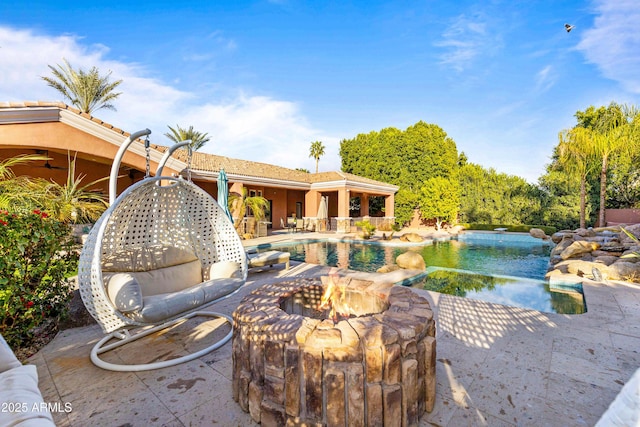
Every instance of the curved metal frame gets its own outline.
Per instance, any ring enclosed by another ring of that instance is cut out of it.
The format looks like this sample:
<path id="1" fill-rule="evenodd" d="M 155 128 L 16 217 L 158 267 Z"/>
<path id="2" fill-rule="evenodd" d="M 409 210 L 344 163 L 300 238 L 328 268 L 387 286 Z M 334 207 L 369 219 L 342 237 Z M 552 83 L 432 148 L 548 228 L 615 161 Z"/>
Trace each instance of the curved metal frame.
<path id="1" fill-rule="evenodd" d="M 164 368 L 187 362 L 193 360 L 219 348 L 225 344 L 232 338 L 233 330 L 233 321 L 231 317 L 222 313 L 203 311 L 196 311 L 169 322 L 145 330 L 133 335 L 129 334 L 128 330 L 114 332 L 102 338 L 91 350 L 91 360 L 94 365 L 106 370 L 122 372 L 136 372 Z M 201 350 L 173 359 L 164 361 L 145 364 L 125 365 L 127 364 L 116 364 L 104 361 L 98 355 L 123 346 L 129 343 L 145 337 L 156 332 L 170 327 L 183 322 L 195 316 L 204 316 L 222 318 L 226 320 L 231 326 L 231 330 L 223 338 L 211 345 Z M 113 339 L 119 339 L 121 340 L 111 344 L 106 344 Z"/>
<path id="2" fill-rule="evenodd" d="M 202 263 L 203 270 L 208 271 L 207 267 L 217 261 L 231 260 L 241 264 L 243 282 L 246 282 L 248 268 L 244 248 L 231 222 L 212 196 L 196 185 L 179 177 L 148 177 L 132 185 L 116 198 L 116 183 L 120 162 L 128 146 L 138 137 L 150 134 L 149 129 L 132 134 L 121 146 L 112 166 L 109 185 L 110 205 L 91 230 L 81 254 L 78 271 L 81 296 L 89 312 L 98 322 L 106 334 L 91 350 L 91 359 L 94 364 L 104 369 L 118 371 L 141 371 L 171 366 L 197 358 L 220 347 L 230 340 L 233 330 L 232 319 L 227 315 L 202 309 L 236 293 L 242 285 L 226 295 L 167 319 L 161 324 L 137 321 L 118 311 L 108 297 L 103 283 L 102 258 L 107 254 L 139 245 L 153 244 L 157 241 L 183 248 L 191 248 Z M 195 316 L 222 318 L 231 324 L 231 331 L 219 341 L 199 351 L 174 359 L 156 363 L 133 365 L 120 365 L 104 361 L 100 358 L 101 354 L 182 322 Z M 159 173 L 172 152 L 184 145 L 184 141 L 171 148 L 159 164 Z M 120 341 L 109 343 L 113 338 Z"/>

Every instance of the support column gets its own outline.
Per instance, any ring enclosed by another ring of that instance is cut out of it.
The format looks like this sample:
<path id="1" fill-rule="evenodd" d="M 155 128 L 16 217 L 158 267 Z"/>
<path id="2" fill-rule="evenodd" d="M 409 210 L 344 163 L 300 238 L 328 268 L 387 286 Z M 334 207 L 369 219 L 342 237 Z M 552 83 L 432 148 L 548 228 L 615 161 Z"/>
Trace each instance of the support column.
<path id="1" fill-rule="evenodd" d="M 369 194 L 363 193 L 360 198 L 360 215 L 363 217 L 368 217 L 369 215 Z"/>
<path id="2" fill-rule="evenodd" d="M 339 233 L 347 233 L 351 232 L 351 220 L 349 212 L 350 196 L 350 191 L 346 189 L 340 189 L 338 192 L 338 204 L 337 231 Z"/>
<path id="3" fill-rule="evenodd" d="M 394 196 L 393 194 L 386 197 L 385 198 L 385 217 L 395 217 L 394 209 L 395 199 L 395 194 Z"/>

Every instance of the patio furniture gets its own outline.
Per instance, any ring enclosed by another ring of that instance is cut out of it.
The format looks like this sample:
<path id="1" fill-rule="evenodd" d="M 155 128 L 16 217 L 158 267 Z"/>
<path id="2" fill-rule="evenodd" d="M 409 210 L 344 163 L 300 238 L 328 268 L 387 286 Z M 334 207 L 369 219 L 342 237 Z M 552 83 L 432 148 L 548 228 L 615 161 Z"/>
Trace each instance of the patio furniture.
<path id="1" fill-rule="evenodd" d="M 2 406 L 0 413 L 0 426 L 55 426 L 53 419 L 38 387 L 38 373 L 35 365 L 22 365 L 2 336 L 0 334 L 0 402 Z"/>
<path id="2" fill-rule="evenodd" d="M 274 264 L 285 263 L 285 270 L 287 270 L 290 268 L 290 253 L 272 250 L 268 251 L 259 253 L 251 253 L 247 255 L 248 259 L 248 267 L 250 268 L 267 266 L 268 264 L 271 268 Z"/>
<path id="3" fill-rule="evenodd" d="M 281 228 L 284 229 L 286 228 L 288 232 L 292 231 L 293 230 L 291 222 L 290 222 L 288 218 L 287 221 L 286 225 L 282 217 L 280 219 Z"/>
<path id="4" fill-rule="evenodd" d="M 132 135 L 124 142 L 114 160 L 110 182 L 110 205 L 91 230 L 81 253 L 79 264 L 79 282 L 80 294 L 87 309 L 107 335 L 96 344 L 91 352 L 91 361 L 101 368 L 118 371 L 137 371 L 161 368 L 192 360 L 220 347 L 231 338 L 232 330 L 221 340 L 197 352 L 167 361 L 136 365 L 121 365 L 106 362 L 100 358 L 101 354 L 196 316 L 220 317 L 232 324 L 229 316 L 202 309 L 206 306 L 236 293 L 245 282 L 247 275 L 247 258 L 241 241 L 226 213 L 210 195 L 187 179 L 159 175 L 171 152 L 186 143 L 180 143 L 170 148 L 158 165 L 156 177 L 146 177 L 128 188 L 116 198 L 115 187 L 121 159 L 128 146 L 139 136 L 151 133 L 147 130 Z"/>

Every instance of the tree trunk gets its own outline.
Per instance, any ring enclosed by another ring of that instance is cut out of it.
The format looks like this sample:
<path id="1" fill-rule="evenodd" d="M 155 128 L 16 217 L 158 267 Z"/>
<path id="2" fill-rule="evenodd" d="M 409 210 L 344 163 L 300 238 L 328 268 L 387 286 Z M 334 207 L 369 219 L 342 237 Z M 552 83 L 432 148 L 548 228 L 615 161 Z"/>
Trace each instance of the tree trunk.
<path id="1" fill-rule="evenodd" d="M 606 184 L 607 178 L 606 176 L 608 164 L 608 156 L 604 154 L 602 162 L 602 167 L 600 177 L 600 195 L 599 218 L 599 227 L 606 227 L 605 209 L 606 197 Z"/>
<path id="2" fill-rule="evenodd" d="M 584 175 L 581 179 L 580 192 L 580 228 L 586 228 L 586 178 Z"/>
<path id="3" fill-rule="evenodd" d="M 316 171 L 315 171 L 317 175 L 318 171 L 319 159 L 317 156 L 316 161 Z"/>

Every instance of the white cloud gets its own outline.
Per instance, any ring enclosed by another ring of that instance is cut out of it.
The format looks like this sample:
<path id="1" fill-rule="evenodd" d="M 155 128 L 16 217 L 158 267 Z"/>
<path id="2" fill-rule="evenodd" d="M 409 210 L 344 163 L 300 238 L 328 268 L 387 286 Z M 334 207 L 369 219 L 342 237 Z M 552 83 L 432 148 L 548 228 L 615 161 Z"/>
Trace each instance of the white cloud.
<path id="1" fill-rule="evenodd" d="M 313 159 L 308 158 L 310 142 L 320 139 L 327 148 L 326 154 L 320 161 L 321 170 L 339 169 L 338 150 L 338 139 L 324 134 L 309 124 L 296 103 L 264 96 L 255 96 L 239 90 L 228 100 L 217 103 L 211 102 L 199 103 L 200 95 L 180 90 L 150 75 L 149 70 L 139 64 L 114 61 L 107 58 L 108 48 L 102 45 L 84 45 L 81 38 L 73 35 L 51 36 L 37 34 L 32 31 L 0 26 L 0 63 L 7 64 L 0 75 L 0 101 L 61 100 L 61 96 L 43 81 L 40 76 L 51 75 L 47 65 L 60 64 L 65 57 L 73 67 L 86 69 L 95 66 L 103 72 L 112 71 L 112 79 L 124 80 L 118 89 L 123 94 L 113 103 L 118 111 L 98 110 L 93 113 L 97 117 L 129 132 L 147 128 L 152 129 L 152 142 L 165 145 L 170 142 L 163 136 L 169 125 L 193 126 L 199 131 L 208 133 L 211 139 L 203 151 L 231 157 L 271 163 L 294 168 L 302 166 L 312 171 L 315 166 Z M 214 32 L 212 38 L 233 48 L 233 43 Z"/>
<path id="2" fill-rule="evenodd" d="M 468 68 L 478 56 L 484 55 L 501 46 L 500 36 L 492 35 L 488 30 L 489 25 L 485 16 L 480 15 L 470 18 L 463 14 L 456 17 L 453 22 L 442 35 L 442 40 L 435 43 L 435 46 L 445 48 L 446 52 L 440 56 L 440 64 L 451 67 L 456 71 L 461 72 Z"/>
<path id="3" fill-rule="evenodd" d="M 536 84 L 536 92 L 544 92 L 548 90 L 555 84 L 557 76 L 554 69 L 552 65 L 547 65 L 537 73 L 535 78 Z"/>
<path id="4" fill-rule="evenodd" d="M 595 7 L 597 15 L 594 22 L 594 27 L 584 31 L 577 47 L 585 56 L 588 62 L 595 64 L 605 77 L 618 82 L 627 90 L 633 93 L 640 93 L 640 33 L 637 29 L 640 21 L 640 11 L 637 0 L 596 0 Z"/>

